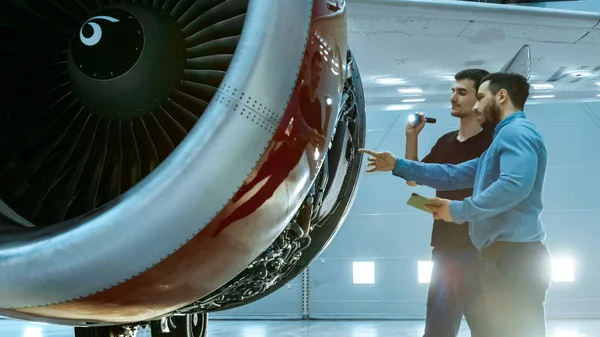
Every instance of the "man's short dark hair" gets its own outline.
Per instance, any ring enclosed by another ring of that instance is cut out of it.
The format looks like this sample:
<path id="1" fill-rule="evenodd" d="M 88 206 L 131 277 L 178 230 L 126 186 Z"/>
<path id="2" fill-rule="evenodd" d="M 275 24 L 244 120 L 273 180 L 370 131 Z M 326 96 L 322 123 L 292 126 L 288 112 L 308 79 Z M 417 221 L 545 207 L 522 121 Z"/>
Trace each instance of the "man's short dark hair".
<path id="1" fill-rule="evenodd" d="M 457 73 L 456 73 L 454 77 L 456 81 L 467 79 L 474 81 L 475 89 L 476 93 L 478 91 L 479 87 L 482 82 L 482 80 L 485 76 L 489 75 L 489 72 L 485 70 L 481 69 L 465 69 L 461 71 Z"/>
<path id="2" fill-rule="evenodd" d="M 502 89 L 506 90 L 511 101 L 515 108 L 522 110 L 529 95 L 530 86 L 527 79 L 522 75 L 514 73 L 509 73 L 499 72 L 497 73 L 493 73 L 483 78 L 482 83 L 489 81 L 489 89 L 492 94 L 495 95 Z"/>

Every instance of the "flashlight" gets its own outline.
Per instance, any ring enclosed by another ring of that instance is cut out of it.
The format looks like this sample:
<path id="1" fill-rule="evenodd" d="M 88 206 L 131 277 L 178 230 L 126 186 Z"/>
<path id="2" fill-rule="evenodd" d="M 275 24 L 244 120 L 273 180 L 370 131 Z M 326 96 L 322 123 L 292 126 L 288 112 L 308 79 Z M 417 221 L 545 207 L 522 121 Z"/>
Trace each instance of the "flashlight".
<path id="1" fill-rule="evenodd" d="M 412 125 L 416 125 L 420 124 L 422 120 L 422 116 L 419 114 L 413 114 L 408 116 L 408 122 Z M 436 123 L 436 119 L 435 118 L 425 117 L 426 123 L 430 123 L 434 124 Z"/>

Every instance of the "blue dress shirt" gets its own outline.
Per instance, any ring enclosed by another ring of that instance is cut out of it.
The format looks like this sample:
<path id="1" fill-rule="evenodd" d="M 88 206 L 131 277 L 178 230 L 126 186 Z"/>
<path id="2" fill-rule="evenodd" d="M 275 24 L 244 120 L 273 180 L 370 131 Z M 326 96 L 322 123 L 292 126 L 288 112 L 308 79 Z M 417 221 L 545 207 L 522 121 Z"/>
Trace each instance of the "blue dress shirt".
<path id="1" fill-rule="evenodd" d="M 531 242 L 544 240 L 546 236 L 540 217 L 543 208 L 542 197 L 547 161 L 547 152 L 543 138 L 535 125 L 527 120 L 523 112 L 519 111 L 506 118 L 495 127 L 494 139 L 488 150 L 478 158 L 457 165 L 445 164 L 428 164 L 399 158 L 392 173 L 397 176 L 439 190 L 449 190 L 473 188 L 473 196 L 460 201 L 451 201 L 450 210 L 454 222 L 459 223 L 469 222 L 471 239 L 476 247 L 480 250 L 498 241 L 513 242 Z"/>

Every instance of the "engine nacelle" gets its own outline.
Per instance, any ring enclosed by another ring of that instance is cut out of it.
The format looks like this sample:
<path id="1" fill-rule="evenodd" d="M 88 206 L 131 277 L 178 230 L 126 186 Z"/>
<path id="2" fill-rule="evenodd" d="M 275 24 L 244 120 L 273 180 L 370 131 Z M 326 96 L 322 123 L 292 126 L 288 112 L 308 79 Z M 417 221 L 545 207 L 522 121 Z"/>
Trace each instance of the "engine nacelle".
<path id="1" fill-rule="evenodd" d="M 17 318 L 76 326 L 145 322 L 176 313 L 202 313 L 244 305 L 272 292 L 300 273 L 325 247 L 340 227 L 353 201 L 363 159 L 355 151 L 365 145 L 365 110 L 358 70 L 347 45 L 345 1 L 206 0 L 96 1 L 45 1 L 7 0 L 0 6 L 0 33 L 7 38 L 0 51 L 8 64 L 2 71 L 8 85 L 3 88 L 0 121 L 0 265 L 0 314 Z"/>

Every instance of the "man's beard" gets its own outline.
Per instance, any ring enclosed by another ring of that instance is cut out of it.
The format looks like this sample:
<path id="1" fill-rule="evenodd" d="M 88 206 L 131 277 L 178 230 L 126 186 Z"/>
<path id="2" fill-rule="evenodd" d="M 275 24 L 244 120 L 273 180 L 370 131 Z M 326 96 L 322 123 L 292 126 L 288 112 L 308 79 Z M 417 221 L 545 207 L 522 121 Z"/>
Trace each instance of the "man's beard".
<path id="1" fill-rule="evenodd" d="M 483 129 L 493 129 L 500 123 L 501 115 L 501 110 L 499 105 L 495 102 L 494 102 L 483 111 L 484 119 L 482 125 L 481 125 Z"/>

